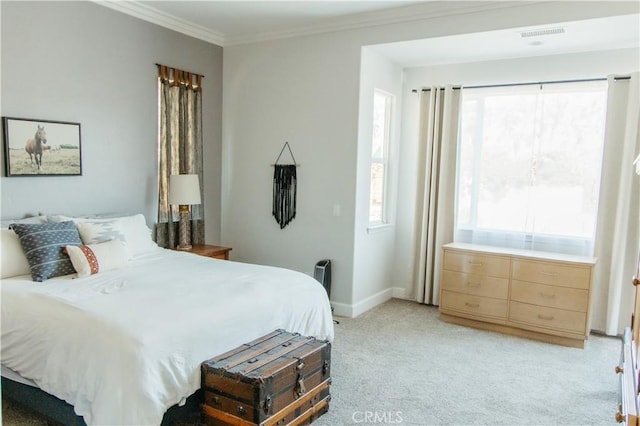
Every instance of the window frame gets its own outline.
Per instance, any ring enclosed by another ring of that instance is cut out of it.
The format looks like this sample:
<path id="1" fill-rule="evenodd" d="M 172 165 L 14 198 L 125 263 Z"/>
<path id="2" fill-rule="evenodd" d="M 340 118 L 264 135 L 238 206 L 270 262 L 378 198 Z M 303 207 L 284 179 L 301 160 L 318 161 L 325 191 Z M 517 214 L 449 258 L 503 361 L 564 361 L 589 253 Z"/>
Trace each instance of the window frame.
<path id="1" fill-rule="evenodd" d="M 368 225 L 367 230 L 370 232 L 383 229 L 390 226 L 389 208 L 391 177 L 390 178 L 391 162 L 391 149 L 393 142 L 393 128 L 395 109 L 396 95 L 381 89 L 375 88 L 373 93 L 372 112 L 372 134 L 369 149 L 370 154 L 369 175 Z M 384 128 L 382 150 L 382 156 L 375 156 L 373 152 L 373 131 L 375 116 L 375 102 L 376 96 L 382 96 L 385 100 Z M 382 165 L 383 175 L 381 202 L 381 217 L 372 220 L 371 216 L 372 210 L 372 199 L 373 193 L 371 189 L 373 181 L 373 177 L 372 170 L 374 165 Z"/>

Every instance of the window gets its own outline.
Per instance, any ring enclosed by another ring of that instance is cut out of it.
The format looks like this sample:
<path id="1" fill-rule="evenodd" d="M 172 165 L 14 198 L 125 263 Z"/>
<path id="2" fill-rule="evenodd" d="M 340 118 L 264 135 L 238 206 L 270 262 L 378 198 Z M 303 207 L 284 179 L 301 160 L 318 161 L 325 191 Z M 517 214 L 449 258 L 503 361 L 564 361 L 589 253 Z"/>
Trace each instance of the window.
<path id="1" fill-rule="evenodd" d="M 369 226 L 377 226 L 387 223 L 387 208 L 386 204 L 389 175 L 389 150 L 391 122 L 393 99 L 393 95 L 387 93 L 376 89 L 374 93 L 373 118 L 373 129 L 371 159 L 369 214 Z"/>
<path id="2" fill-rule="evenodd" d="M 460 121 L 457 193 L 456 241 L 587 255 L 592 255 L 597 214 L 599 185 L 602 159 L 607 85 L 606 80 L 572 83 L 496 87 L 479 89 L 464 89 L 462 96 L 462 107 Z"/>

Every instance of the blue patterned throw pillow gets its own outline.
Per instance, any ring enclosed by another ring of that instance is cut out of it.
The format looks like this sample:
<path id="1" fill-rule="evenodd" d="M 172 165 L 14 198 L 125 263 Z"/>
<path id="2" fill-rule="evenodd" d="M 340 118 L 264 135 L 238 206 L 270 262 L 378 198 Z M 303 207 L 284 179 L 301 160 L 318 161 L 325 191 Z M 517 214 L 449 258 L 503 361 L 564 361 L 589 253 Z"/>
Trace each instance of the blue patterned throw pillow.
<path id="1" fill-rule="evenodd" d="M 18 235 L 22 248 L 29 263 L 32 277 L 34 281 L 41 282 L 53 277 L 76 273 L 68 255 L 63 250 L 66 245 L 83 245 L 74 222 L 68 221 L 58 223 L 34 224 L 13 224 L 9 226 Z"/>

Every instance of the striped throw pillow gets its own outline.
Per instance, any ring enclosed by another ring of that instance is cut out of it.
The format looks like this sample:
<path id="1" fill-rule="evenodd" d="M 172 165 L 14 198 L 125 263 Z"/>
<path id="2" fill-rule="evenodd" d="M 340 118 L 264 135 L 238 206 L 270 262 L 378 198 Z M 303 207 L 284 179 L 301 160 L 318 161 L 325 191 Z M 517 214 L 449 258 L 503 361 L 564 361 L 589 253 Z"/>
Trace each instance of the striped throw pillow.
<path id="1" fill-rule="evenodd" d="M 79 278 L 107 271 L 124 267 L 128 262 L 130 255 L 125 244 L 119 240 L 112 240 L 110 241 L 89 245 L 73 246 L 67 246 L 66 250 L 77 273 Z"/>
<path id="2" fill-rule="evenodd" d="M 18 235 L 24 253 L 29 263 L 32 280 L 39 282 L 58 276 L 74 274 L 75 270 L 68 255 L 62 250 L 68 245 L 82 245 L 81 240 L 74 222 L 68 220 L 67 222 L 38 224 L 11 224 L 10 228 Z"/>

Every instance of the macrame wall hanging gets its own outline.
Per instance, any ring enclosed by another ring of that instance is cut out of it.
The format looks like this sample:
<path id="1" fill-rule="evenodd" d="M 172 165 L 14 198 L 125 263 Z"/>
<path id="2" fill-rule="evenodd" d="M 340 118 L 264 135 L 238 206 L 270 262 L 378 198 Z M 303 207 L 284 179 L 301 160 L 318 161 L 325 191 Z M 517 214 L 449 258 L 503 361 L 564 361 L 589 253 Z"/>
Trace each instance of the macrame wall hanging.
<path id="1" fill-rule="evenodd" d="M 274 165 L 273 190 L 273 201 L 272 214 L 282 230 L 296 217 L 296 200 L 297 180 L 296 171 L 297 163 L 288 142 L 285 143 Z M 278 164 L 285 149 L 287 147 L 294 164 Z"/>

